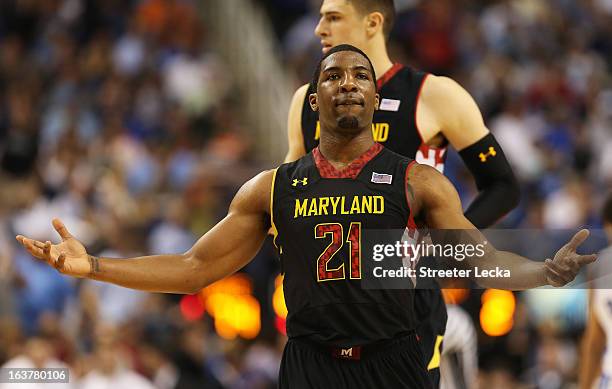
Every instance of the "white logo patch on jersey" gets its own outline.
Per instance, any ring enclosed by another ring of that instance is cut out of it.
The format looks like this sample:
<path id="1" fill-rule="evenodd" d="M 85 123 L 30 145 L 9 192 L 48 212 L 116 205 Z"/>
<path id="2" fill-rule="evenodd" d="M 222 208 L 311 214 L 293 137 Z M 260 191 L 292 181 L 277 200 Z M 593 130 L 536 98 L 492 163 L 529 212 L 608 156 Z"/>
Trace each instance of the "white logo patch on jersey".
<path id="1" fill-rule="evenodd" d="M 379 110 L 386 111 L 390 111 L 397 112 L 399 109 L 401 101 L 400 100 L 390 99 L 383 98 L 380 103 Z"/>
<path id="2" fill-rule="evenodd" d="M 392 184 L 392 178 L 393 176 L 388 174 L 384 174 L 373 172 L 372 175 L 371 182 L 381 184 Z"/>

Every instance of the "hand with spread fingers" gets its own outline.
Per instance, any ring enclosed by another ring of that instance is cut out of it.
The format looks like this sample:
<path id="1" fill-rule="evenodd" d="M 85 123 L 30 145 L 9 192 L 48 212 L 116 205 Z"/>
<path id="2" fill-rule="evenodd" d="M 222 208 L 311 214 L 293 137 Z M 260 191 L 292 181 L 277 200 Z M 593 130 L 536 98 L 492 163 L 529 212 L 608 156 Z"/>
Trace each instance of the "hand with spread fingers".
<path id="1" fill-rule="evenodd" d="M 64 224 L 59 219 L 55 219 L 51 222 L 61 238 L 61 243 L 53 245 L 50 241 L 42 242 L 19 235 L 15 238 L 35 257 L 45 261 L 50 265 L 54 267 L 61 273 L 77 277 L 87 277 L 91 272 L 92 263 L 90 257 L 87 253 L 85 247 L 76 239 L 70 234 Z"/>
<path id="2" fill-rule="evenodd" d="M 583 255 L 576 253 L 578 246 L 584 242 L 589 235 L 588 229 L 582 229 L 574 235 L 570 241 L 558 250 L 553 259 L 547 259 L 545 262 L 545 271 L 548 284 L 557 287 L 561 287 L 567 284 L 573 280 L 583 266 L 595 261 L 597 257 L 595 254 Z"/>

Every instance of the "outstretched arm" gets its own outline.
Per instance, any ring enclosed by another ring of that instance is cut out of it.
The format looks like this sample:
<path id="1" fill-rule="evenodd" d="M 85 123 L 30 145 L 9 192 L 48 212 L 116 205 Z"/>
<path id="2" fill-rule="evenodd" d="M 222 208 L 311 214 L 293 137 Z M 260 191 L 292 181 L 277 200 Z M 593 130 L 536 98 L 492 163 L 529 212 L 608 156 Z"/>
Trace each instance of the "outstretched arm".
<path id="1" fill-rule="evenodd" d="M 438 128 L 442 134 L 459 153 L 465 164 L 473 176 L 479 193 L 469 206 L 465 212 L 466 218 L 479 228 L 484 228 L 493 224 L 518 205 L 520 194 L 519 185 L 505 156 L 501 147 L 485 125 L 482 115 L 476 103 L 470 94 L 460 85 L 452 79 L 445 77 L 429 76 L 424 83 L 422 94 L 422 98 L 425 103 L 419 105 L 419 111 L 434 110 L 434 115 L 428 115 L 435 118 L 437 122 L 430 127 Z M 433 134 L 424 134 L 426 139 Z M 424 111 L 416 113 L 424 116 Z"/>
<path id="2" fill-rule="evenodd" d="M 573 280 L 582 266 L 596 260 L 596 255 L 578 255 L 575 250 L 588 236 L 588 230 L 581 230 L 564 246 L 556 254 L 554 258 L 541 262 L 532 261 L 526 258 L 510 252 L 495 249 L 490 243 L 485 246 L 485 255 L 481 257 L 474 256 L 465 260 L 465 265 L 471 268 L 478 267 L 483 270 L 492 270 L 497 267 L 510 270 L 511 278 L 480 278 L 476 280 L 481 286 L 516 290 L 533 288 L 545 285 L 562 286 Z M 470 243 L 474 244 L 482 243 L 487 240 L 463 214 L 459 197 L 453 185 L 435 169 L 425 165 L 415 164 L 408 173 L 407 190 L 412 209 L 417 219 L 425 223 L 428 228 L 436 230 L 431 232 L 446 243 Z"/>
<path id="3" fill-rule="evenodd" d="M 193 293 L 210 284 L 239 270 L 253 258 L 263 243 L 269 227 L 269 208 L 272 171 L 265 171 L 243 185 L 231 203 L 227 216 L 197 241 L 189 251 L 183 254 L 163 255 L 156 255 L 124 259 L 99 258 L 89 255 L 79 241 L 71 235 L 61 221 L 57 219 L 53 220 L 53 225 L 63 241 L 55 246 L 49 242 L 43 243 L 20 235 L 16 238 L 32 255 L 45 261 L 62 273 L 77 277 L 84 277 L 116 284 L 129 288 L 155 292 L 178 293 Z"/>

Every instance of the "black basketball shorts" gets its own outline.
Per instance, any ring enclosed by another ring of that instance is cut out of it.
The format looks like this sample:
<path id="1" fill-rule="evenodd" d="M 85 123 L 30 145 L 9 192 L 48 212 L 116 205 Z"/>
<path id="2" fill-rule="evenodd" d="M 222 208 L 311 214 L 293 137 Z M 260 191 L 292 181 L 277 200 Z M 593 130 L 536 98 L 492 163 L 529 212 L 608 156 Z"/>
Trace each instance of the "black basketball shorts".
<path id="1" fill-rule="evenodd" d="M 282 359 L 279 375 L 279 389 L 353 389 L 357 388 L 370 389 L 382 389 L 409 388 L 413 389 L 432 388 L 425 364 L 421 349 L 414 333 L 404 337 L 370 346 L 343 348 L 326 347 L 297 339 L 290 339 L 285 348 Z"/>

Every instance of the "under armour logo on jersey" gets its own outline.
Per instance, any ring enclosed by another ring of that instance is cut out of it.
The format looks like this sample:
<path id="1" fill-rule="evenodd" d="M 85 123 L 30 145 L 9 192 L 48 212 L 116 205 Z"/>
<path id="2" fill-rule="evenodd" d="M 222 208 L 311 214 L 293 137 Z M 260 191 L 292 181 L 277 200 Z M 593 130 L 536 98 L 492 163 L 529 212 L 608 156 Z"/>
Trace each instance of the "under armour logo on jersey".
<path id="1" fill-rule="evenodd" d="M 391 184 L 392 182 L 392 178 L 393 176 L 388 174 L 384 174 L 373 172 L 372 175 L 371 182 L 375 183 L 384 184 Z"/>
<path id="2" fill-rule="evenodd" d="M 292 186 L 295 187 L 300 183 L 304 186 L 306 186 L 308 183 L 308 177 L 306 177 L 302 179 L 293 179 L 293 181 Z"/>
<path id="3" fill-rule="evenodd" d="M 485 155 L 485 153 L 481 153 L 480 152 L 479 157 L 482 163 L 486 162 L 488 157 L 490 156 L 494 157 L 497 153 L 494 147 L 490 146 L 492 147 L 489 147 L 488 151 Z"/>

